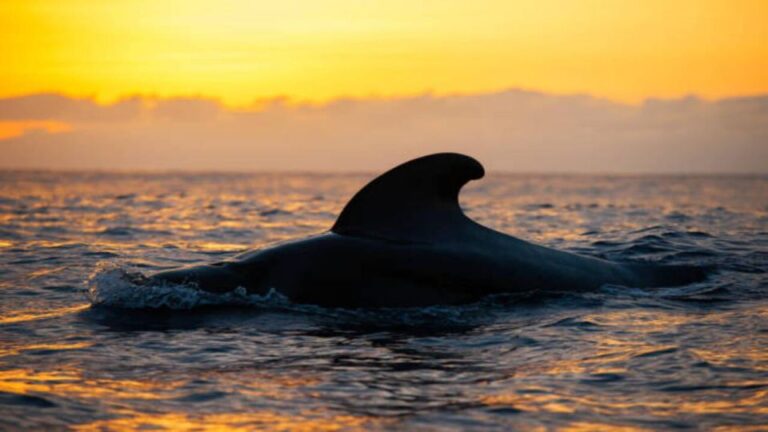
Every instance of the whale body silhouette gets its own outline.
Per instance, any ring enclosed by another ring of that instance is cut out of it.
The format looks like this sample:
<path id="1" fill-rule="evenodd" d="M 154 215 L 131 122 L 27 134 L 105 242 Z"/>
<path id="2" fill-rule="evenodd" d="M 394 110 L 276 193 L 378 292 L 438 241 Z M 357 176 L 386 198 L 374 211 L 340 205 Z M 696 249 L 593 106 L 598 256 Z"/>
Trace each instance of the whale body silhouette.
<path id="1" fill-rule="evenodd" d="M 359 191 L 348 203 L 329 232 L 245 253 L 228 260 L 211 264 L 163 271 L 147 278 L 150 284 L 188 284 L 209 292 L 224 293 L 242 286 L 248 293 L 264 295 L 273 288 L 294 302 L 333 307 L 403 307 L 469 303 L 491 294 L 542 291 L 576 291 L 595 290 L 606 284 L 645 288 L 684 285 L 703 280 L 707 273 L 700 267 L 621 263 L 560 251 L 530 243 L 480 225 L 463 214 L 458 201 L 459 190 L 469 181 L 483 177 L 485 169 L 474 158 L 454 153 L 439 153 L 412 160 L 396 167 L 376 178 Z"/>

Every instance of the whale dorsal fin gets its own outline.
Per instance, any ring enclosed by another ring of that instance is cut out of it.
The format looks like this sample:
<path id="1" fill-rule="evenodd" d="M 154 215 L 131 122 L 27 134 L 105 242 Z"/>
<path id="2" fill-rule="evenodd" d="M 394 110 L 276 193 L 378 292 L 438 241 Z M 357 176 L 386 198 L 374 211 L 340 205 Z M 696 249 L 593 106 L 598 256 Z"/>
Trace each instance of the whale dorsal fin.
<path id="1" fill-rule="evenodd" d="M 430 242 L 443 239 L 473 224 L 463 213 L 458 202 L 459 190 L 469 181 L 483 177 L 484 169 L 480 163 L 471 157 L 455 153 L 439 153 L 418 158 L 402 164 L 384 173 L 363 187 L 347 204 L 339 216 L 331 231 L 338 234 L 386 239 L 394 241 L 413 242 Z"/>

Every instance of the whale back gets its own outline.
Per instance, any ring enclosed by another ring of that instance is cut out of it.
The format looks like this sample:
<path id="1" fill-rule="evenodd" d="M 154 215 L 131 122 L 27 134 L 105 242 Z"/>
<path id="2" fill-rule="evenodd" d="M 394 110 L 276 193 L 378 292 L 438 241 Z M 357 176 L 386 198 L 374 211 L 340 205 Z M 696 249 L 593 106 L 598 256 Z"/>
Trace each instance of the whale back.
<path id="1" fill-rule="evenodd" d="M 473 230 L 476 224 L 464 215 L 458 201 L 459 191 L 467 182 L 484 177 L 484 167 L 473 158 L 455 153 L 439 153 L 412 160 L 396 167 L 379 176 L 362 188 L 347 204 L 339 216 L 331 231 L 338 234 L 382 239 L 401 242 L 432 242 L 455 238 L 468 230 Z"/>

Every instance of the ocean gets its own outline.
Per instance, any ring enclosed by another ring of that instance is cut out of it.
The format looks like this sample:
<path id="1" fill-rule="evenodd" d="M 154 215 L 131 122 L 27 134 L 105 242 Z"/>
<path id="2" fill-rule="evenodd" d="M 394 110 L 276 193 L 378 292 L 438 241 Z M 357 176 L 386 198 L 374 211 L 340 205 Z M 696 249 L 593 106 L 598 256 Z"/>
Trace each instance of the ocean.
<path id="1" fill-rule="evenodd" d="M 594 292 L 568 292 L 490 297 L 469 305 L 395 309 L 333 309 L 293 304 L 283 296 L 203 295 L 192 290 L 143 289 L 131 282 L 133 276 L 182 265 L 212 262 L 251 249 L 328 230 L 346 202 L 373 174 L 259 174 L 0 171 L 0 430 L 69 429 L 81 430 L 188 429 L 207 430 L 597 430 L 620 427 L 631 430 L 744 428 L 758 431 L 768 424 L 768 176 L 617 176 L 493 174 L 464 188 L 460 204 L 478 222 L 518 237 L 559 249 L 619 261 L 706 265 L 717 269 L 707 281 L 688 286 L 652 289 L 605 286 Z"/>

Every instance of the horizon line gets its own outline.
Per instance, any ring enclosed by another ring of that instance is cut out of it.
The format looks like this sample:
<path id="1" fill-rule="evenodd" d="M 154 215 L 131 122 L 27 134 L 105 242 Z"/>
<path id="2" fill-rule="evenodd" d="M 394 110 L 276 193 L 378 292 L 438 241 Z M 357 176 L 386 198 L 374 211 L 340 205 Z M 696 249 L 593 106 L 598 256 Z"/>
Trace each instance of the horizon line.
<path id="1" fill-rule="evenodd" d="M 215 175 L 335 175 L 347 176 L 381 174 L 391 169 L 377 170 L 329 170 L 317 169 L 313 170 L 301 169 L 251 170 L 237 169 L 233 170 L 221 169 L 169 168 L 118 168 L 106 169 L 102 168 L 32 167 L 0 167 L 0 174 L 15 173 L 83 174 L 134 175 L 190 175 L 194 174 Z M 518 171 L 491 169 L 486 169 L 486 174 L 483 178 L 496 175 L 509 176 L 528 176 L 532 175 L 549 176 L 610 177 L 768 177 L 768 172 L 700 171 L 661 171 L 657 172 L 649 171 L 598 171 L 594 172 L 584 171 Z"/>
<path id="2" fill-rule="evenodd" d="M 676 96 L 662 96 L 648 95 L 636 101 L 614 98 L 588 92 L 553 92 L 531 88 L 511 86 L 489 91 L 467 92 L 441 92 L 429 89 L 418 92 L 385 95 L 374 93 L 366 95 L 346 95 L 342 94 L 329 98 L 314 99 L 284 94 L 279 94 L 268 96 L 253 96 L 250 102 L 245 104 L 228 103 L 225 97 L 202 93 L 181 93 L 165 95 L 149 92 L 129 92 L 113 97 L 102 97 L 97 93 L 75 93 L 58 90 L 46 90 L 23 93 L 12 93 L 0 96 L 0 100 L 21 99 L 26 97 L 45 96 L 58 96 L 74 100 L 88 100 L 99 106 L 108 106 L 136 99 L 147 101 L 180 100 L 197 100 L 211 102 L 229 110 L 260 109 L 276 104 L 292 107 L 324 107 L 341 102 L 372 101 L 390 101 L 426 98 L 437 99 L 444 99 L 499 95 L 507 93 L 515 93 L 564 97 L 585 97 L 600 101 L 629 106 L 641 106 L 649 102 L 666 101 L 696 100 L 713 103 L 722 101 L 768 97 L 768 90 L 755 93 L 730 95 L 717 97 L 708 97 L 699 93 L 683 93 Z"/>

